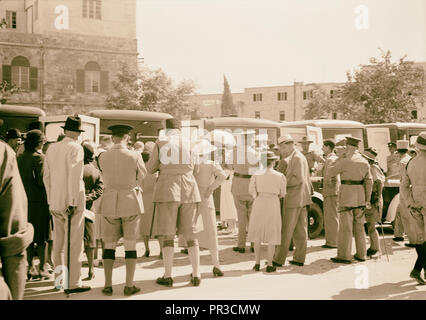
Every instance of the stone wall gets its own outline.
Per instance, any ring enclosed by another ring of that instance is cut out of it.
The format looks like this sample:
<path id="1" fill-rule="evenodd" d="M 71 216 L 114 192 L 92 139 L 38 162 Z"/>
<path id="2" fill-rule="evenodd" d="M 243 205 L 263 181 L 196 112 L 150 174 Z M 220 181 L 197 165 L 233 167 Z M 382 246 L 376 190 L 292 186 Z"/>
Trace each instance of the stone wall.
<path id="1" fill-rule="evenodd" d="M 120 38 L 88 36 L 77 34 L 64 34 L 59 32 L 47 35 L 28 34 L 2 30 L 0 34 L 0 65 L 10 65 L 15 56 L 24 56 L 29 60 L 31 67 L 38 67 L 38 86 L 37 91 L 20 92 L 8 98 L 7 104 L 18 104 L 42 107 L 48 114 L 67 114 L 77 112 L 85 113 L 90 110 L 105 107 L 104 103 L 107 93 L 111 91 L 112 83 L 123 64 L 129 65 L 133 68 L 137 68 L 137 41 Z M 102 70 L 108 72 L 108 91 L 101 93 L 83 93 L 77 92 L 77 70 L 83 70 L 86 64 L 91 61 L 96 62 Z M 0 79 L 3 79 L 2 71 L 0 68 Z"/>

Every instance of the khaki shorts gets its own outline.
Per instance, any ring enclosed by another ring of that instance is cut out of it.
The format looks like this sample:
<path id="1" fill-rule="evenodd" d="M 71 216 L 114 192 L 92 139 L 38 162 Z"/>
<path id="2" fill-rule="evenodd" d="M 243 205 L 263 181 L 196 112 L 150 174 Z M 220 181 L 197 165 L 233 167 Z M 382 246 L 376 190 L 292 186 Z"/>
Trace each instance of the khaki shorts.
<path id="1" fill-rule="evenodd" d="M 139 238 L 139 234 L 140 226 L 139 227 L 140 219 L 140 215 L 135 215 L 127 217 L 117 218 L 106 217 L 102 216 L 103 220 L 102 227 L 102 238 L 105 243 L 116 243 L 122 237 L 126 240 L 136 240 Z"/>
<path id="2" fill-rule="evenodd" d="M 155 213 L 152 234 L 153 237 L 158 236 L 163 236 L 181 234 L 187 236 L 191 236 L 200 231 L 199 224 L 197 221 L 198 216 L 197 213 L 198 203 L 165 202 L 160 203 L 155 203 Z"/>

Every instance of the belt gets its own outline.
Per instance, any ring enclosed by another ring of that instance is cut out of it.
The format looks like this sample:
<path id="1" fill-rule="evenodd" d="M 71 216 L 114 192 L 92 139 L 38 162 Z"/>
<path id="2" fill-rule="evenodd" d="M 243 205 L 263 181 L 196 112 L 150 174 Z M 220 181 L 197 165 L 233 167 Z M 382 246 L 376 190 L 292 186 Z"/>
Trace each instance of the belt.
<path id="1" fill-rule="evenodd" d="M 348 185 L 360 185 L 364 184 L 364 180 L 358 180 L 360 181 L 354 180 L 341 180 L 341 184 Z"/>
<path id="2" fill-rule="evenodd" d="M 235 177 L 244 178 L 248 179 L 252 177 L 252 175 L 245 174 L 241 174 L 236 172 L 234 174 Z"/>

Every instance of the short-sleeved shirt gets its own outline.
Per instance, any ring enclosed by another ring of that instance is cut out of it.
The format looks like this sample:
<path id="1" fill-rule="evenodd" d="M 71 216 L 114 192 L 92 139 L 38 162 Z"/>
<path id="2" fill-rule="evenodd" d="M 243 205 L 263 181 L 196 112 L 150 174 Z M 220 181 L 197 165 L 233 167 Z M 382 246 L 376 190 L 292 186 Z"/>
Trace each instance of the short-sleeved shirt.
<path id="1" fill-rule="evenodd" d="M 286 193 L 287 185 L 285 176 L 281 173 L 275 170 L 268 168 L 263 174 L 255 175 L 251 177 L 250 181 L 249 190 L 253 197 L 256 197 L 258 193 L 267 193 L 274 194 L 280 197 L 285 197 Z"/>

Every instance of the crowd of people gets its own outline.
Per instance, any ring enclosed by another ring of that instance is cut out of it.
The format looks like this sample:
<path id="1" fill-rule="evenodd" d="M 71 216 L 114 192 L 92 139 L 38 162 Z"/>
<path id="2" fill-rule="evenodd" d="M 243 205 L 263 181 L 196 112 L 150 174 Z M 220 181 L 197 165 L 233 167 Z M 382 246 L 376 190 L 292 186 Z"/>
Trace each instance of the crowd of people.
<path id="1" fill-rule="evenodd" d="M 130 143 L 132 127 L 124 124 L 109 127 L 111 137 L 102 138 L 99 147 L 88 141 L 78 142 L 82 131 L 81 118 L 68 116 L 58 141 L 47 146 L 40 121 L 32 124 L 24 139 L 17 129 L 8 130 L 5 142 L 0 142 L 0 252 L 1 258 L 0 299 L 22 299 L 26 279 L 59 277 L 65 269 L 67 277 L 54 289 L 68 294 L 89 291 L 90 287 L 82 284 L 80 255 L 84 249 L 89 268 L 86 280 L 93 279 L 99 243 L 102 247 L 102 262 L 105 279 L 103 295 L 113 296 L 112 281 L 116 249 L 119 244 L 124 245 L 126 274 L 124 295 L 129 296 L 141 291 L 133 282 L 137 260 L 136 243 L 141 239 L 145 245 L 145 258 L 150 255 L 149 240 L 158 239 L 160 246 L 160 256 L 163 261 L 164 274 L 155 281 L 158 285 L 173 286 L 173 267 L 176 234 L 191 263 L 190 284 L 200 286 L 200 247 L 209 249 L 213 276 L 224 276 L 220 266 L 217 221 L 213 192 L 221 186 L 220 218 L 231 232 L 238 230 L 235 252 L 245 254 L 248 242 L 255 257 L 253 271 L 261 271 L 261 244 L 267 244 L 266 272 L 274 272 L 285 265 L 289 251 L 295 249 L 290 264 L 303 267 L 306 259 L 308 234 L 307 218 L 313 192 L 311 177 L 313 173 L 323 176 L 325 249 L 337 249 L 337 255 L 330 260 L 336 263 L 350 264 L 354 260 L 362 262 L 381 254 L 377 224 L 382 222 L 383 190 L 385 179 L 397 178 L 401 180 L 399 208 L 395 222 L 395 241 L 404 241 L 404 232 L 418 256 L 410 276 L 420 284 L 426 284 L 420 273 L 426 264 L 425 222 L 426 208 L 426 131 L 420 134 L 415 145 L 416 155 L 409 156 L 409 142 L 404 140 L 389 144 L 390 152 L 386 173 L 378 166 L 378 151 L 371 147 L 362 152 L 358 150 L 360 139 L 351 136 L 337 142 L 331 139 L 324 141 L 321 156 L 309 150 L 310 140 L 306 136 L 299 142 L 289 135 L 280 136 L 277 144 L 257 147 L 251 130 L 239 132 L 247 143 L 226 148 L 205 137 L 192 141 L 181 133 L 179 120 L 167 119 L 165 133 L 155 141 Z M 355 238 L 356 254 L 352 256 L 352 239 Z M 34 263 L 35 254 L 40 261 L 37 269 Z M 366 230 L 370 246 L 367 250 Z"/>

